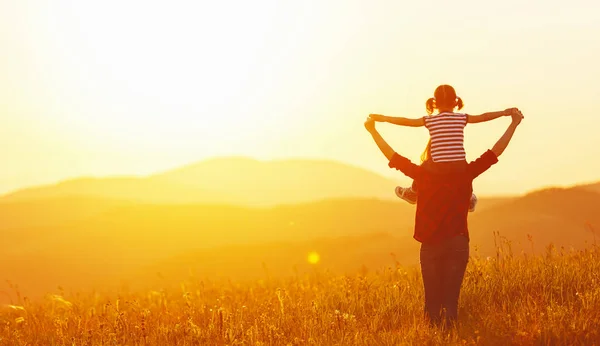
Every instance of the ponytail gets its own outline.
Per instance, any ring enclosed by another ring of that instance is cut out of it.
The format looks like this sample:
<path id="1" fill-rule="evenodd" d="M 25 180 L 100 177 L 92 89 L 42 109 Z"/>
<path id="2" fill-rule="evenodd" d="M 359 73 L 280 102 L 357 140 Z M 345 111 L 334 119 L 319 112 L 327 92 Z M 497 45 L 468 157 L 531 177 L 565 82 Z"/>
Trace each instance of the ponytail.
<path id="1" fill-rule="evenodd" d="M 426 107 L 427 113 L 431 115 L 433 112 L 435 108 L 435 99 L 433 98 L 429 98 L 426 102 Z"/>
<path id="2" fill-rule="evenodd" d="M 421 163 L 422 163 L 430 159 L 431 159 L 431 138 L 430 138 L 427 145 L 425 149 L 421 155 Z"/>
<path id="3" fill-rule="evenodd" d="M 457 97 L 457 106 L 458 110 L 461 110 L 464 106 L 463 100 L 459 97 Z"/>
<path id="4" fill-rule="evenodd" d="M 425 149 L 421 155 L 421 163 L 425 162 L 431 158 L 431 138 L 430 138 L 427 145 Z M 426 102 L 426 109 L 428 114 L 431 115 L 436 107 L 435 100 L 434 98 L 429 98 Z"/>

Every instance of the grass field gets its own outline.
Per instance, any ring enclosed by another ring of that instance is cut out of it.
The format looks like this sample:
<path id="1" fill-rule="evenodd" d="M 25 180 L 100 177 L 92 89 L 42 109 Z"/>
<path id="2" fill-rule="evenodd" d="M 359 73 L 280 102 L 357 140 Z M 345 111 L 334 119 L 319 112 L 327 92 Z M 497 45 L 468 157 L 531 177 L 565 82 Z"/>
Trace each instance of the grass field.
<path id="1" fill-rule="evenodd" d="M 49 294 L 45 300 L 34 302 L 18 295 L 17 289 L 13 287 L 14 303 L 0 310 L 0 345 L 402 345 L 457 344 L 504 345 L 511 344 L 574 345 L 600 345 L 600 250 L 594 246 L 582 251 L 548 248 L 546 253 L 533 255 L 512 255 L 508 244 L 504 244 L 495 257 L 481 259 L 473 249 L 461 295 L 458 328 L 445 331 L 428 327 L 423 320 L 423 292 L 420 274 L 417 268 L 403 268 L 396 264 L 386 268 L 372 269 L 350 275 L 334 274 L 316 265 L 313 272 L 286 278 L 270 278 L 249 282 L 223 281 L 218 282 L 192 277 L 175 287 L 154 287 L 142 292 L 90 292 Z"/>

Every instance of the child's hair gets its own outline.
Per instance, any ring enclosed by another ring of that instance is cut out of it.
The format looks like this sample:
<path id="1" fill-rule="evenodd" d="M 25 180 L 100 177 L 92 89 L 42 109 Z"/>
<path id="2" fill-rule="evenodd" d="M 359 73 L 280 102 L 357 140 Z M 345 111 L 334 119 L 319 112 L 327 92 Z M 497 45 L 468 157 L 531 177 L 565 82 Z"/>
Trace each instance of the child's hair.
<path id="1" fill-rule="evenodd" d="M 426 109 L 428 114 L 433 114 L 434 109 L 447 108 L 458 108 L 458 110 L 462 109 L 464 105 L 462 99 L 456 95 L 455 89 L 449 85 L 441 85 L 436 88 L 434 94 L 434 98 L 429 98 L 426 102 Z"/>
<path id="2" fill-rule="evenodd" d="M 446 108 L 458 108 L 458 110 L 463 108 L 464 104 L 461 98 L 457 96 L 455 90 L 452 86 L 448 85 L 439 85 L 435 90 L 433 98 L 429 98 L 426 102 L 426 109 L 428 114 L 431 115 L 435 109 Z M 429 141 L 424 151 L 421 156 L 421 161 L 423 162 L 431 158 L 431 138 Z"/>

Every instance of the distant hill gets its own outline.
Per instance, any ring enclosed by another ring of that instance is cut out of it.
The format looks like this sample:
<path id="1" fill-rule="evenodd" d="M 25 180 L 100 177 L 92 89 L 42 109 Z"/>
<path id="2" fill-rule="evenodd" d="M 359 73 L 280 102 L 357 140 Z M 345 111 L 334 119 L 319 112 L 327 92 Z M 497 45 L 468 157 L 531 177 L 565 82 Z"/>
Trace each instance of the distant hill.
<path id="1" fill-rule="evenodd" d="M 134 270 L 155 262 L 165 261 L 186 252 L 208 251 L 212 254 L 219 253 L 208 249 L 236 246 L 254 247 L 276 242 L 285 243 L 308 242 L 314 239 L 359 236 L 387 232 L 411 241 L 414 207 L 402 202 L 389 202 L 373 199 L 342 199 L 267 208 L 250 208 L 220 205 L 164 205 L 136 204 L 116 205 L 90 215 L 86 218 L 66 219 L 64 223 L 1 229 L 3 241 L 0 247 L 0 278 L 9 279 L 35 291 L 52 289 L 59 285 L 78 286 L 111 276 L 126 276 Z M 0 207 L 15 208 L 10 202 Z M 345 244 L 339 244 L 340 251 L 345 251 Z M 368 265 L 367 259 L 357 259 Z M 368 248 L 373 244 L 363 243 Z"/>
<path id="2" fill-rule="evenodd" d="M 485 197 L 478 196 L 478 201 L 476 207 L 476 211 L 477 213 L 488 209 L 496 207 L 514 200 L 518 198 L 518 196 L 514 196 L 493 197 L 495 196 L 490 197 L 484 196 Z M 470 215 L 475 215 L 474 213 Z"/>
<path id="3" fill-rule="evenodd" d="M 162 257 L 171 256 L 183 250 L 238 244 L 254 244 L 271 241 L 296 241 L 322 237 L 332 237 L 395 230 L 406 231 L 409 235 L 414 215 L 414 207 L 401 202 L 386 202 L 378 200 L 342 199 L 267 208 L 252 208 L 222 205 L 170 205 L 130 204 L 116 205 L 95 213 L 90 213 L 89 217 L 68 218 L 62 215 L 64 222 L 44 225 L 27 225 L 19 219 L 11 223 L 21 223 L 18 228 L 5 227 L 2 231 L 4 243 L 3 252 L 22 252 L 25 247 L 36 253 L 61 251 L 72 252 L 81 250 L 88 254 L 103 253 L 108 249 L 124 251 L 126 255 L 152 253 Z M 11 204 L 4 204 L 10 211 L 16 208 Z"/>
<path id="4" fill-rule="evenodd" d="M 577 188 L 600 193 L 600 182 L 595 183 L 585 184 L 574 186 Z"/>
<path id="5" fill-rule="evenodd" d="M 226 193 L 237 198 L 238 204 L 255 205 L 293 204 L 323 199 L 336 198 L 368 198 L 373 197 L 389 199 L 394 198 L 393 190 L 397 183 L 392 180 L 367 170 L 333 161 L 321 160 L 285 160 L 263 161 L 241 158 L 221 158 L 209 160 L 152 177 L 161 181 L 168 181 Z"/>
<path id="6" fill-rule="evenodd" d="M 1 200 L 25 200 L 71 196 L 82 196 L 126 200 L 138 202 L 167 204 L 178 203 L 208 203 L 253 206 L 271 206 L 281 204 L 294 204 L 333 198 L 375 198 L 391 199 L 395 198 L 393 190 L 397 183 L 393 180 L 364 169 L 336 162 L 323 160 L 289 160 L 259 161 L 251 159 L 231 157 L 207 160 L 193 165 L 148 177 L 104 178 L 85 178 L 65 181 L 55 185 L 35 187 L 14 192 L 4 196 Z"/>
<path id="7" fill-rule="evenodd" d="M 177 282 L 190 276 L 215 278 L 222 277 L 251 278 L 255 279 L 267 275 L 291 275 L 297 271 L 301 273 L 317 268 L 325 268 L 338 272 L 358 271 L 364 266 L 370 270 L 393 266 L 395 260 L 405 266 L 419 264 L 419 243 L 412 239 L 414 209 L 406 216 L 403 205 L 387 207 L 388 203 L 363 200 L 361 208 L 367 223 L 377 227 L 364 227 L 364 233 L 358 229 L 348 230 L 346 234 L 326 231 L 324 226 L 321 235 L 331 238 L 320 238 L 315 234 L 311 240 L 276 243 L 266 243 L 247 246 L 223 246 L 191 252 L 149 265 L 144 269 L 145 275 L 138 280 L 145 282 L 151 281 L 158 285 Z M 592 245 L 594 237 L 588 225 L 600 225 L 600 215 L 597 210 L 600 205 L 600 194 L 576 188 L 563 189 L 549 189 L 533 192 L 520 198 L 510 198 L 494 200 L 482 211 L 470 214 L 469 220 L 473 255 L 493 256 L 496 251 L 493 231 L 501 232 L 497 242 L 503 246 L 506 255 L 506 241 L 510 241 L 512 250 L 515 255 L 522 253 L 544 253 L 548 244 L 553 243 L 557 249 L 583 248 Z M 315 251 L 323 258 L 316 267 L 307 262 L 307 253 Z M 357 208 L 357 204 L 340 201 L 336 208 L 347 209 L 349 215 L 358 213 L 351 208 Z M 350 224 L 363 224 L 358 218 L 349 220 Z M 333 210 L 314 216 L 319 219 Z M 600 231 L 595 235 L 600 246 Z M 528 235 L 532 236 L 532 244 L 528 239 Z M 396 212 L 399 218 L 393 218 Z M 290 206 L 290 211 L 297 206 Z"/>
<path id="8" fill-rule="evenodd" d="M 34 291 L 46 291 L 58 285 L 72 286 L 87 284 L 111 277 L 129 277 L 143 269 L 148 273 L 155 269 L 168 276 L 180 264 L 207 275 L 231 275 L 256 273 L 259 260 L 276 272 L 283 273 L 302 262 L 308 247 L 323 253 L 322 266 L 346 270 L 364 265 L 372 269 L 389 260 L 389 252 L 395 247 L 398 261 L 404 265 L 418 263 L 418 243 L 412 239 L 415 207 L 397 199 L 390 201 L 373 198 L 352 198 L 326 199 L 315 202 L 264 207 L 246 207 L 222 204 L 169 204 L 145 203 L 78 196 L 53 198 L 48 196 L 41 199 L 6 199 L 0 202 L 0 231 L 3 241 L 0 247 L 0 279 L 8 279 Z M 590 189 L 575 187 L 536 191 L 520 197 L 482 200 L 476 212 L 468 215 L 473 253 L 488 256 L 495 254 L 493 233 L 497 231 L 511 242 L 514 253 L 532 252 L 528 234 L 533 238 L 533 251 L 540 253 L 551 242 L 558 246 L 582 248 L 600 240 L 600 194 Z"/>
<path id="9" fill-rule="evenodd" d="M 28 188 L 10 193 L 0 198 L 0 202 L 25 201 L 71 197 L 117 200 L 134 202 L 167 204 L 174 203 L 228 203 L 231 199 L 223 192 L 215 192 L 201 189 L 191 186 L 149 178 L 123 177 L 125 178 L 82 178 L 69 180 L 52 185 Z"/>
<path id="10" fill-rule="evenodd" d="M 596 229 L 595 235 L 600 246 L 600 194 L 590 189 L 574 188 L 554 188 L 533 192 L 522 197 L 472 215 L 469 220 L 473 242 L 479 244 L 488 254 L 493 252 L 494 247 L 492 233 L 497 231 L 513 243 L 513 249 L 517 252 L 522 251 L 531 252 L 531 244 L 528 238 L 528 234 L 532 236 L 534 251 L 544 251 L 544 247 L 550 243 L 560 246 L 581 248 L 594 242 L 594 234 L 591 230 Z"/>
<path id="11" fill-rule="evenodd" d="M 66 197 L 49 198 L 29 200 L 12 200 L 8 199 L 0 200 L 0 231 L 8 229 L 18 230 L 22 229 L 26 230 L 32 227 L 46 227 L 59 226 L 85 220 L 104 213 L 115 208 L 133 205 L 132 203 L 124 201 L 91 197 L 65 196 Z"/>

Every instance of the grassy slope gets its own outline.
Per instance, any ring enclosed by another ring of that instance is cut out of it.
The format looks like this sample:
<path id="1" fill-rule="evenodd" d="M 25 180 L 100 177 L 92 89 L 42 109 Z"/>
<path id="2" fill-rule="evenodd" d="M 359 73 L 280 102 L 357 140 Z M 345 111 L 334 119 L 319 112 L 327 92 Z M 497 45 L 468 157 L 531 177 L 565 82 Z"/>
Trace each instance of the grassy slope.
<path id="1" fill-rule="evenodd" d="M 600 308 L 600 250 L 594 248 L 590 250 L 564 252 L 551 251 L 536 257 L 521 256 L 486 259 L 472 258 L 468 267 L 460 302 L 460 323 L 459 328 L 444 332 L 426 326 L 422 318 L 423 292 L 418 270 L 399 267 L 348 275 L 334 274 L 317 268 L 310 274 L 284 279 L 264 279 L 256 281 L 210 281 L 191 278 L 173 287 L 156 286 L 133 292 L 126 289 L 113 293 L 82 292 L 71 295 L 49 295 L 45 301 L 34 303 L 18 299 L 11 306 L 0 308 L 0 343 L 14 345 L 39 344 L 76 344 L 99 345 L 103 344 L 224 345 L 248 344 L 255 345 L 380 345 L 470 344 L 493 345 L 520 344 L 594 344 L 600 339 Z"/>

